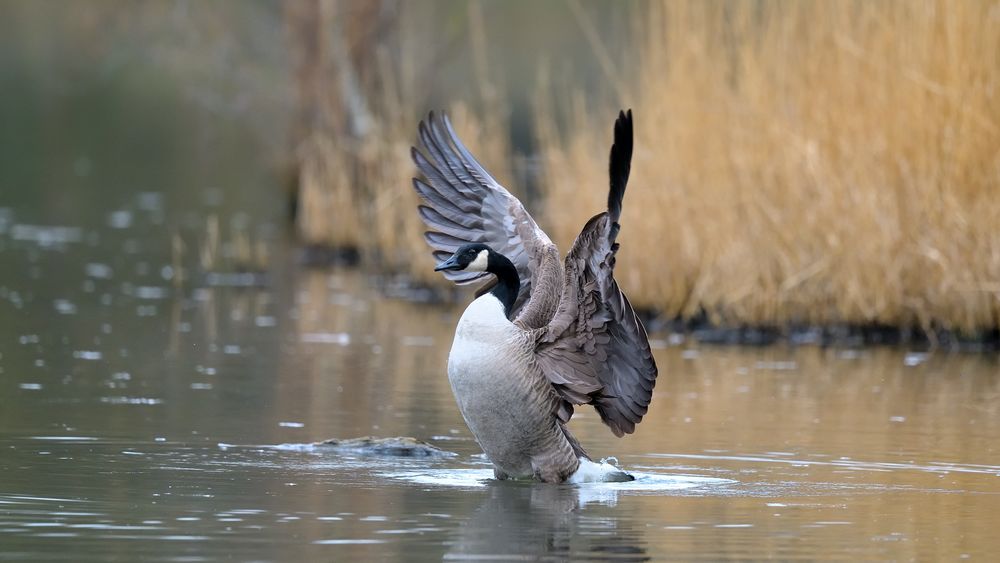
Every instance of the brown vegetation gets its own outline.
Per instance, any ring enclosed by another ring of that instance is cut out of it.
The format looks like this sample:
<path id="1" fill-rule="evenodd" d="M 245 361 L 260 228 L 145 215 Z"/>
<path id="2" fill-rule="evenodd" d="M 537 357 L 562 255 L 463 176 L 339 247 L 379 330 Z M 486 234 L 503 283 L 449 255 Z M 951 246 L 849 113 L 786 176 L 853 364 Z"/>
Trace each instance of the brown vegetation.
<path id="1" fill-rule="evenodd" d="M 637 305 L 687 319 L 704 313 L 721 324 L 880 324 L 975 331 L 1000 325 L 1000 102 L 1000 18 L 995 2 L 709 2 L 683 1 L 636 6 L 629 56 L 617 67 L 584 10 L 570 3 L 607 77 L 608 92 L 567 92 L 545 87 L 536 112 L 545 210 L 534 215 L 564 249 L 587 218 L 603 207 L 609 127 L 619 106 L 635 109 L 637 138 L 631 187 L 626 199 L 617 276 Z M 434 283 L 409 182 L 413 171 L 408 152 L 423 105 L 412 34 L 403 33 L 406 3 L 394 20 L 398 49 L 391 56 L 377 44 L 346 50 L 369 58 L 365 64 L 324 61 L 317 67 L 339 85 L 323 100 L 341 116 L 356 115 L 342 82 L 357 84 L 371 119 L 363 135 L 343 125 L 345 118 L 307 127 L 299 142 L 301 204 L 300 230 L 306 242 L 357 246 L 371 262 L 392 271 L 409 271 L 417 281 Z M 486 166 L 504 179 L 511 160 L 501 101 L 482 73 L 481 110 L 454 112 L 453 121 Z M 352 66 L 369 69 L 365 79 L 343 78 Z M 322 10 L 314 25 L 337 30 Z M 476 25 L 477 10 L 469 10 L 471 27 Z"/>
<path id="2" fill-rule="evenodd" d="M 410 182 L 415 173 L 409 153 L 427 103 L 427 86 L 418 84 L 418 69 L 430 68 L 430 62 L 421 58 L 420 41 L 408 26 L 417 23 L 419 6 L 410 13 L 408 4 L 399 4 L 391 11 L 377 9 L 378 1 L 358 10 L 349 4 L 321 0 L 289 3 L 288 18 L 295 38 L 300 98 L 300 116 L 296 131 L 300 208 L 296 226 L 305 243 L 358 250 L 369 264 L 390 272 L 407 272 L 420 283 L 434 283 L 441 278 L 433 273 L 431 256 L 420 234 L 425 230 L 415 210 L 419 202 Z M 504 177 L 502 165 L 510 161 L 505 114 L 486 73 L 481 72 L 478 101 L 491 109 L 477 120 L 461 101 L 451 107 L 458 129 L 471 148 Z M 480 11 L 469 9 L 470 26 L 482 26 Z M 484 45 L 472 40 L 473 52 L 482 52 Z M 398 45 L 392 51 L 386 44 Z"/>
<path id="3" fill-rule="evenodd" d="M 688 318 L 705 310 L 714 321 L 730 324 L 880 324 L 973 331 L 998 325 L 1000 317 L 1000 60 L 1000 16 L 995 2 L 681 2 L 654 4 L 635 19 L 637 63 L 629 75 L 608 76 L 622 102 L 636 109 L 637 139 L 631 187 L 626 200 L 617 274 L 637 304 Z M 594 111 L 575 103 L 564 136 L 557 135 L 552 121 L 539 122 L 550 232 L 563 246 L 575 235 L 581 220 L 601 206 L 603 194 L 593 188 L 604 174 L 612 110 Z"/>

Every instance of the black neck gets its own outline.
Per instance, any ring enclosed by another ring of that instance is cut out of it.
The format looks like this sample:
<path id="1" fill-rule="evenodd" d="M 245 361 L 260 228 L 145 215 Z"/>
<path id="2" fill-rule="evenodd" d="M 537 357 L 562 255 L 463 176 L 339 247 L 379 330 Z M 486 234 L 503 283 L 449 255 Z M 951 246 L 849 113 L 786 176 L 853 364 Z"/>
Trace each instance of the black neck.
<path id="1" fill-rule="evenodd" d="M 519 292 L 520 286 L 519 276 L 516 269 L 509 259 L 502 255 L 491 251 L 489 258 L 487 271 L 496 275 L 498 282 L 496 286 L 490 291 L 504 306 L 505 315 L 509 318 L 510 314 Z"/>

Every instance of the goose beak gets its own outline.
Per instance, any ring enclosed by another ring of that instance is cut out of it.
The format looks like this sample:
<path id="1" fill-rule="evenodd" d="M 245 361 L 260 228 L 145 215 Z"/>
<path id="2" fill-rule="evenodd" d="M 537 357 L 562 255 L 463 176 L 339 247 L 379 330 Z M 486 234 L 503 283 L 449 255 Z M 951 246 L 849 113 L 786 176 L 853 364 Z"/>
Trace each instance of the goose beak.
<path id="1" fill-rule="evenodd" d="M 455 255 L 453 255 L 446 260 L 435 267 L 434 271 L 455 270 L 461 270 L 462 266 L 458 262 Z"/>
<path id="2" fill-rule="evenodd" d="M 434 272 L 439 272 L 443 270 L 461 270 L 462 266 L 455 258 L 454 253 L 448 259 L 434 267 Z"/>

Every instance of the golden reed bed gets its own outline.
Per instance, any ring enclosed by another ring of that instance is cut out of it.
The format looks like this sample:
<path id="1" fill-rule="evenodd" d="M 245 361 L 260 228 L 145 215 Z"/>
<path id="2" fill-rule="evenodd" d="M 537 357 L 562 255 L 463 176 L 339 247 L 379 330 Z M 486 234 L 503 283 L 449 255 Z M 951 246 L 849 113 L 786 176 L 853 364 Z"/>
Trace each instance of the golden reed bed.
<path id="1" fill-rule="evenodd" d="M 636 305 L 686 319 L 704 313 L 714 322 L 733 325 L 870 324 L 977 332 L 1000 324 L 1000 3 L 983 1 L 829 2 L 682 2 L 648 3 L 635 10 L 628 56 L 621 64 L 609 58 L 597 32 L 589 36 L 606 78 L 607 91 L 596 95 L 541 87 L 535 112 L 544 204 L 534 215 L 564 249 L 582 222 L 603 205 L 610 126 L 618 106 L 635 109 L 636 151 L 625 207 L 617 276 Z M 409 107 L 406 83 L 377 99 L 377 132 L 349 151 L 320 135 L 301 145 L 301 231 L 307 241 L 360 246 L 370 262 L 391 271 L 408 271 L 418 282 L 434 284 L 409 181 L 413 171 L 408 154 L 421 108 Z M 501 112 L 457 111 L 452 118 L 490 170 L 508 181 L 511 156 Z M 584 29 L 595 27 L 578 5 L 570 4 Z M 376 232 L 369 239 L 359 237 L 359 223 Z"/>

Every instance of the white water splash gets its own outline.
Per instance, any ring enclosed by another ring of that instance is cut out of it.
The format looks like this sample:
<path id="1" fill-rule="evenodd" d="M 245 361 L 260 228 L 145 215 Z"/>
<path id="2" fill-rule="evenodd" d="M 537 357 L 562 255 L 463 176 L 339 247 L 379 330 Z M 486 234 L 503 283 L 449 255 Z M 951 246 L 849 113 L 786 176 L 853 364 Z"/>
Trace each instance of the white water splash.
<path id="1" fill-rule="evenodd" d="M 678 491 L 702 487 L 716 487 L 734 485 L 736 481 L 729 479 L 687 475 L 676 475 L 657 473 L 632 473 L 635 479 L 627 482 L 603 481 L 596 482 L 572 483 L 579 489 L 582 501 L 588 502 L 602 499 L 607 493 L 613 496 L 618 492 L 632 491 L 639 492 Z M 431 485 L 462 488 L 481 488 L 494 479 L 492 469 L 426 469 L 428 470 L 388 472 L 380 473 L 383 477 L 402 480 L 423 485 Z M 612 465 L 606 464 L 620 473 L 624 473 Z M 597 467 L 602 464 L 590 462 Z"/>
<path id="2" fill-rule="evenodd" d="M 628 482 L 633 481 L 633 477 L 617 467 L 617 459 L 613 458 L 606 458 L 597 463 L 587 459 L 581 459 L 579 469 L 566 481 L 573 484 L 592 483 L 619 482 Z M 612 459 L 616 464 L 609 463 Z"/>

